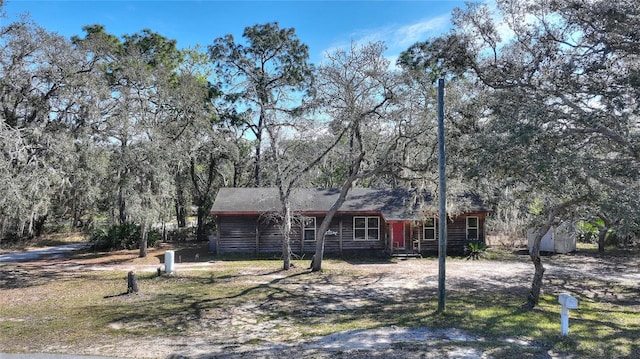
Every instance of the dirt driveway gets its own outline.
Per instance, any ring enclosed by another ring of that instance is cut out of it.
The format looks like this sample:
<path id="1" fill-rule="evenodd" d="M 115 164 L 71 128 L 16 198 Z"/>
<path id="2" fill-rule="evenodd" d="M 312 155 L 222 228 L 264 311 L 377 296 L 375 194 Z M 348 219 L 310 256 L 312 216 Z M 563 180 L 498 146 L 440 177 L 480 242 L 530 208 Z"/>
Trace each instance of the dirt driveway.
<path id="1" fill-rule="evenodd" d="M 473 344 L 431 348 L 430 352 L 402 349 L 415 343 L 434 342 L 466 342 L 483 341 L 480 337 L 455 329 L 437 330 L 421 327 L 387 327 L 368 330 L 354 330 L 313 338 L 297 338 L 286 330 L 286 321 L 277 320 L 261 321 L 254 318 L 284 311 L 283 306 L 275 307 L 268 300 L 263 303 L 241 303 L 228 312 L 208 311 L 198 323 L 199 327 L 187 336 L 162 337 L 155 340 L 146 338 L 143 347 L 136 338 L 124 338 L 117 343 L 106 343 L 84 349 L 83 353 L 89 354 L 144 358 L 274 357 L 355 358 L 389 357 L 424 358 L 490 358 Z M 312 307 L 315 314 L 322 311 L 347 313 L 373 301 L 401 301 L 409 292 L 413 295 L 432 295 L 436 293 L 438 280 L 438 261 L 434 259 L 411 259 L 392 262 L 384 261 L 367 263 L 361 262 L 328 262 L 329 274 L 320 280 L 312 281 L 295 275 L 307 271 L 303 268 L 296 268 L 293 272 L 267 271 L 263 268 L 243 268 L 235 280 L 241 283 L 248 281 L 257 287 L 278 283 L 281 289 L 303 291 L 307 302 L 287 304 Z M 601 256 L 579 252 L 574 254 L 543 257 L 546 270 L 543 290 L 549 294 L 571 292 L 594 298 L 604 298 L 640 308 L 638 285 L 640 281 L 640 257 Z M 497 260 L 467 261 L 463 259 L 448 259 L 446 270 L 448 295 L 454 296 L 458 293 L 484 295 L 492 293 L 508 293 L 525 299 L 533 270 L 527 255 L 516 255 Z M 94 271 L 118 271 L 155 272 L 161 264 L 163 250 L 156 250 L 145 260 L 136 259 L 136 253 L 115 253 L 109 256 L 77 256 L 73 258 L 48 258 L 21 264 L 24 268 L 37 268 L 42 271 L 62 271 L 71 276 L 75 273 Z M 233 266 L 234 262 L 207 260 L 195 250 L 181 252 L 176 268 L 177 272 L 187 272 L 191 269 L 201 269 L 222 272 Z M 620 284 L 633 289 L 622 293 L 607 292 L 607 286 Z M 129 324 L 122 322 L 112 322 L 112 330 L 118 330 Z M 352 276 L 331 276 L 331 271 L 354 273 Z M 522 341 L 521 345 L 528 346 L 537 344 Z M 593 286 L 594 280 L 603 285 Z M 236 327 L 240 330 L 224 330 Z"/>

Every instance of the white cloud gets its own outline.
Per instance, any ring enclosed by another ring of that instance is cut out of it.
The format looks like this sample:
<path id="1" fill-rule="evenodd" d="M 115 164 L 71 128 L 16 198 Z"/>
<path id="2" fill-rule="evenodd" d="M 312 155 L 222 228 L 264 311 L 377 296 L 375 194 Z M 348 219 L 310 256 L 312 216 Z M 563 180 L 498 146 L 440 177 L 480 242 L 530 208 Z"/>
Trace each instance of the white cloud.
<path id="1" fill-rule="evenodd" d="M 423 41 L 431 37 L 439 36 L 448 30 L 450 25 L 450 14 L 445 14 L 434 17 L 426 18 L 415 23 L 396 25 L 389 25 L 382 27 L 370 29 L 365 29 L 349 34 L 347 39 L 341 42 L 333 44 L 322 52 L 325 55 L 333 52 L 338 49 L 347 49 L 350 45 L 352 41 L 361 44 L 372 42 L 383 41 L 387 47 L 386 53 L 388 58 L 394 62 L 400 53 L 416 42 Z"/>
<path id="2" fill-rule="evenodd" d="M 450 15 L 446 14 L 433 18 L 423 20 L 417 23 L 400 27 L 394 33 L 393 43 L 397 46 L 408 47 L 417 42 L 441 33 L 445 31 L 448 27 L 450 22 Z"/>

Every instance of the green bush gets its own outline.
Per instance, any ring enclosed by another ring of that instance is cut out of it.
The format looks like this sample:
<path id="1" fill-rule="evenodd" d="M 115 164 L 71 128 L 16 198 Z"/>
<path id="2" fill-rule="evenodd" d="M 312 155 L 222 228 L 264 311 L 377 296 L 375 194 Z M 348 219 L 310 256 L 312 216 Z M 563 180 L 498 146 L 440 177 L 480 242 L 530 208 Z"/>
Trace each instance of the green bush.
<path id="1" fill-rule="evenodd" d="M 113 225 L 109 227 L 103 227 L 95 229 L 91 236 L 92 247 L 96 250 L 102 250 L 106 251 L 127 249 L 127 250 L 140 248 L 139 247 L 138 243 L 142 233 L 141 226 L 134 223 L 125 223 L 117 225 Z M 149 230 L 147 237 L 147 246 L 152 247 L 161 241 L 161 234 L 156 230 Z"/>
<path id="2" fill-rule="evenodd" d="M 598 225 L 603 225 L 602 221 L 596 221 L 592 223 L 585 221 L 578 221 L 576 224 L 576 228 L 577 240 L 582 243 L 598 243 Z"/>
<path id="3" fill-rule="evenodd" d="M 484 242 L 476 241 L 470 241 L 467 245 L 466 250 L 467 260 L 471 259 L 473 260 L 477 260 L 481 258 L 486 256 L 486 251 L 487 247 L 485 243 Z"/>
<path id="4" fill-rule="evenodd" d="M 160 231 L 153 229 L 148 232 L 147 237 L 147 246 L 150 247 L 156 247 L 154 246 L 162 241 L 162 235 Z"/>

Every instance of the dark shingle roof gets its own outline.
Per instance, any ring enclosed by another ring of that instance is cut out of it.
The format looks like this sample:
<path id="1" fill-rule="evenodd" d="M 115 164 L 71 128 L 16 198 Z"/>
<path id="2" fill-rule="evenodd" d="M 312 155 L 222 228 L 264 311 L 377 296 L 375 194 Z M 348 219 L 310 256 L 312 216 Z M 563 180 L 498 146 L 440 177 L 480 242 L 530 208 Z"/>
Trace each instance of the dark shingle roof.
<path id="1" fill-rule="evenodd" d="M 428 203 L 432 200 L 429 195 L 423 195 L 423 201 L 418 201 L 416 192 L 405 189 L 384 189 L 352 188 L 338 212 L 380 212 L 387 221 L 419 219 L 425 211 L 434 212 L 425 208 L 421 209 L 419 202 Z M 280 210 L 281 206 L 277 188 L 220 188 L 212 208 L 212 214 L 248 214 L 272 212 Z M 328 211 L 337 199 L 340 193 L 338 189 L 319 189 L 300 188 L 292 190 L 291 197 L 292 211 L 304 213 L 320 213 Z M 484 212 L 488 210 L 478 203 L 469 206 L 468 211 Z"/>

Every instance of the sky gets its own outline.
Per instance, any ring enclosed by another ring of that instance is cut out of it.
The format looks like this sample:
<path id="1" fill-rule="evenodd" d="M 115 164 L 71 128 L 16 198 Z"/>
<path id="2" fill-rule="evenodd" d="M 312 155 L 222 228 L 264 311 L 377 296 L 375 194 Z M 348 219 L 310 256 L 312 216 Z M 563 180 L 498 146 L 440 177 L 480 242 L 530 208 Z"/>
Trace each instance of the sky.
<path id="1" fill-rule="evenodd" d="M 451 26 L 450 13 L 456 7 L 464 7 L 464 2 L 454 0 L 388 1 L 322 1 L 318 0 L 278 1 L 163 0 L 142 0 L 134 1 L 112 0 L 5 0 L 3 10 L 8 17 L 0 20 L 5 23 L 18 19 L 21 14 L 28 13 L 33 21 L 48 30 L 63 36 L 83 35 L 82 26 L 100 24 L 105 26 L 107 32 L 119 36 L 136 33 L 144 29 L 149 29 L 177 42 L 179 48 L 192 47 L 199 44 L 203 50 L 217 38 L 231 33 L 240 42 L 245 27 L 277 21 L 281 28 L 294 28 L 299 39 L 309 46 L 311 63 L 320 63 L 327 51 L 347 46 L 352 42 L 384 41 L 388 48 L 386 55 L 392 59 L 415 42 L 425 40 L 448 31 Z"/>

